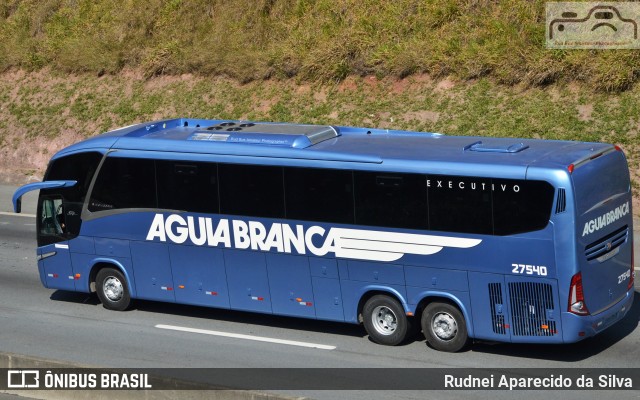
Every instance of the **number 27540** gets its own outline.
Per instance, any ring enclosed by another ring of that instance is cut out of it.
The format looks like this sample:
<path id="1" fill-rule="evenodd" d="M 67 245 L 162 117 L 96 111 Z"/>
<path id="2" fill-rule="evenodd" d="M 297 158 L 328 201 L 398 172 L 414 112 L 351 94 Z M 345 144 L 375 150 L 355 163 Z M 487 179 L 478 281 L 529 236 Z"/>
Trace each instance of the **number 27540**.
<path id="1" fill-rule="evenodd" d="M 545 266 L 532 265 L 518 264 L 512 264 L 512 273 L 516 274 L 533 275 L 543 276 L 547 276 L 547 267 Z"/>

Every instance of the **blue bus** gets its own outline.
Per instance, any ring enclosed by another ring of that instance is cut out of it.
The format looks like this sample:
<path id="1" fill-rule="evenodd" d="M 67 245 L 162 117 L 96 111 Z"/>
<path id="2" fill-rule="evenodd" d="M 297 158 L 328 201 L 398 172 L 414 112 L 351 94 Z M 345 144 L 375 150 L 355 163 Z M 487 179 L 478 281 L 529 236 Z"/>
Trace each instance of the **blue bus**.
<path id="1" fill-rule="evenodd" d="M 451 352 L 460 350 L 472 339 L 527 343 L 571 343 L 593 336 L 621 320 L 631 307 L 634 295 L 632 204 L 628 166 L 621 148 L 609 144 L 561 141 L 446 136 L 439 134 L 347 127 L 180 118 L 146 123 L 118 129 L 69 146 L 52 157 L 43 181 L 21 187 L 14 195 L 15 212 L 20 212 L 20 197 L 28 191 L 40 189 L 37 210 L 37 262 L 42 283 L 46 288 L 96 293 L 106 309 L 126 310 L 134 298 L 361 324 L 373 341 L 386 345 L 399 345 L 421 329 L 432 348 Z"/>

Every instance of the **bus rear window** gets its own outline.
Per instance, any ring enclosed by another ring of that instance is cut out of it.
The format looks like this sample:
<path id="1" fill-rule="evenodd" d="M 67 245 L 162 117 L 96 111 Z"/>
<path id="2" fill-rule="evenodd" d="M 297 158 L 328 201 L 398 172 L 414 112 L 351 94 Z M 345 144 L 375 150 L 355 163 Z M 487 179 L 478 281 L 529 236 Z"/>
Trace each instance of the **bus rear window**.
<path id="1" fill-rule="evenodd" d="M 630 188 L 630 179 L 626 161 L 622 152 L 618 151 L 613 151 L 607 154 L 590 161 L 576 168 L 571 176 L 574 183 L 578 215 L 582 215 L 594 207 L 617 195 L 627 193 Z"/>

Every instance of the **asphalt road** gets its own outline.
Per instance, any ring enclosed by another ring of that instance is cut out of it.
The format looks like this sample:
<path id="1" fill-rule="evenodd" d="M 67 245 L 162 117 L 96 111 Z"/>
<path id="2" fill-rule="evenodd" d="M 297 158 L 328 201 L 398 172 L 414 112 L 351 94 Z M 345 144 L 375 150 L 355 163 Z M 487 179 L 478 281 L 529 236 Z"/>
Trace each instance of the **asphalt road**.
<path id="1" fill-rule="evenodd" d="M 640 367 L 640 331 L 637 327 L 640 317 L 639 279 L 636 279 L 636 295 L 633 308 L 625 319 L 599 336 L 572 345 L 552 346 L 476 343 L 468 350 L 457 354 L 441 353 L 429 348 L 423 338 L 399 347 L 380 346 L 369 341 L 363 328 L 352 325 L 153 302 L 138 301 L 135 308 L 126 312 L 115 312 L 104 309 L 95 296 L 46 289 L 40 284 L 35 259 L 35 217 L 10 215 L 7 201 L 13 188 L 0 185 L 0 351 L 10 352 L 102 367 L 236 367 L 266 368 L 277 367 L 295 368 L 310 367 L 327 368 L 414 367 L 437 368 L 453 367 L 494 368 L 561 368 Z M 539 392 L 497 392 L 469 391 L 465 392 L 367 391 L 304 391 L 287 393 L 321 399 L 345 398 L 352 399 L 387 399 L 528 398 Z M 163 325 L 285 340 L 318 345 L 323 348 L 242 339 L 237 337 L 216 336 L 193 332 L 162 329 L 157 325 Z M 568 391 L 561 394 L 564 399 L 604 398 L 608 393 Z M 615 392 L 615 399 L 638 398 L 638 392 Z M 33 196 L 25 199 L 23 213 L 34 213 Z M 545 392 L 544 396 L 553 396 L 554 392 Z"/>

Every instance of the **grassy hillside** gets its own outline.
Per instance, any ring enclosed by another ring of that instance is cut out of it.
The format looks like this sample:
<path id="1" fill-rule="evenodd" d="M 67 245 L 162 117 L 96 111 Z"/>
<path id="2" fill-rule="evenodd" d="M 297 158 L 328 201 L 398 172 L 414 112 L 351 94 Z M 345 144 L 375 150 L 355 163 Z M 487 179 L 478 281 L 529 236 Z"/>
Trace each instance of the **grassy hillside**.
<path id="1" fill-rule="evenodd" d="M 0 175 L 24 181 L 30 176 L 39 177 L 53 152 L 80 139 L 127 124 L 163 118 L 187 117 L 256 120 L 364 126 L 443 132 L 449 134 L 602 141 L 621 145 L 628 156 L 637 193 L 640 173 L 640 86 L 621 93 L 594 93 L 577 85 L 552 85 L 541 88 L 508 87 L 483 79 L 461 82 L 448 79 L 434 80 L 423 74 L 402 79 L 367 77 L 349 77 L 340 83 L 320 84 L 301 84 L 294 81 L 256 81 L 244 84 L 226 78 L 208 78 L 189 75 L 156 77 L 144 80 L 141 72 L 127 70 L 117 76 L 65 75 L 43 70 L 38 72 L 13 71 L 0 74 Z"/>
<path id="2" fill-rule="evenodd" d="M 452 134 L 602 141 L 622 145 L 629 160 L 636 194 L 640 188 L 640 85 L 633 85 L 640 75 L 640 51 L 548 50 L 544 47 L 544 1 L 489 0 L 0 0 L 0 180 L 23 181 L 40 178 L 48 159 L 57 150 L 80 139 L 124 125 L 153 119 L 179 117 L 220 118 L 382 127 L 441 132 Z"/>
<path id="3" fill-rule="evenodd" d="M 125 67 L 140 68 L 147 75 L 193 73 L 204 75 L 223 75 L 245 82 L 272 77 L 281 78 L 295 77 L 305 80 L 328 82 L 341 80 L 350 75 L 366 75 L 403 77 L 417 73 L 427 73 L 435 78 L 451 75 L 463 79 L 489 77 L 502 84 L 522 83 L 532 86 L 561 82 L 579 81 L 598 91 L 618 91 L 630 88 L 640 74 L 640 52 L 634 50 L 598 51 L 592 50 L 551 51 L 544 48 L 544 0 L 492 0 L 166 0 L 0 0 L 0 71 L 15 66 L 32 70 L 48 66 L 58 71 L 114 74 Z"/>

